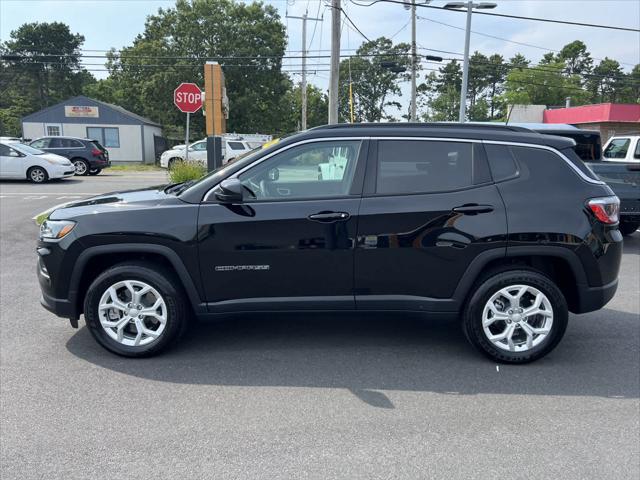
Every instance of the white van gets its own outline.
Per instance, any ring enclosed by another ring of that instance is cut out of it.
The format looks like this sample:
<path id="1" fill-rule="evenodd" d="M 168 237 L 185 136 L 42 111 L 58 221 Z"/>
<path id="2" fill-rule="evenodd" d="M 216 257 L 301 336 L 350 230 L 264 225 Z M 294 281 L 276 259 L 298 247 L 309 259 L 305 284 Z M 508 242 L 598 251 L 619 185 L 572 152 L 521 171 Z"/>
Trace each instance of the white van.
<path id="1" fill-rule="evenodd" d="M 604 147 L 602 161 L 614 162 L 635 163 L 640 163 L 640 135 L 621 135 L 610 138 Z"/>

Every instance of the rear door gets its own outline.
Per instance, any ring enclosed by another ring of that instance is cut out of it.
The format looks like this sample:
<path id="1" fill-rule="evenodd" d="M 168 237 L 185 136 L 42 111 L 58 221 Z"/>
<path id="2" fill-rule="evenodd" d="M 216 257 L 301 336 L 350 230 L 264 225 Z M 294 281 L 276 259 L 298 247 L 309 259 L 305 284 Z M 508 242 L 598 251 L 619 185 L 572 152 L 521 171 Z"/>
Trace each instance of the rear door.
<path id="1" fill-rule="evenodd" d="M 469 264 L 480 254 L 489 249 L 505 249 L 507 227 L 503 201 L 491 180 L 482 144 L 465 141 L 446 141 L 413 138 L 409 139 L 379 139 L 371 148 L 363 198 L 360 210 L 355 261 L 355 287 L 357 309 L 447 310 L 452 307 L 442 300 L 450 299 Z"/>
<path id="2" fill-rule="evenodd" d="M 199 216 L 199 249 L 202 278 L 210 311 L 290 309 L 354 309 L 353 282 L 354 250 L 358 211 L 360 205 L 366 154 L 366 142 L 356 139 L 332 139 L 303 142 L 286 147 L 236 175 L 247 190 L 246 200 L 237 206 L 203 202 Z"/>

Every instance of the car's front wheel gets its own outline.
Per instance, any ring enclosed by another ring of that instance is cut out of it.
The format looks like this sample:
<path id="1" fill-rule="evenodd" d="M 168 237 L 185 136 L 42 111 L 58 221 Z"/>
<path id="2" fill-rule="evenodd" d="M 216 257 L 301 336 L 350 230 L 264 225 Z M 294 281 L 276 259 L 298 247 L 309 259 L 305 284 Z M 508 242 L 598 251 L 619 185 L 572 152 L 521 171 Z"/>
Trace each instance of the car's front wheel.
<path id="1" fill-rule="evenodd" d="M 172 344 L 185 328 L 187 320 L 187 309 L 183 293 L 180 289 L 175 287 L 178 283 L 168 271 L 147 263 L 118 264 L 105 271 L 93 281 L 86 294 L 84 309 L 87 326 L 95 339 L 105 348 L 119 355 L 130 357 L 142 357 L 157 354 Z"/>
<path id="2" fill-rule="evenodd" d="M 36 166 L 30 168 L 27 175 L 30 181 L 34 183 L 45 183 L 48 179 L 48 173 L 44 168 Z"/>
<path id="3" fill-rule="evenodd" d="M 483 353 L 495 361 L 506 363 L 526 363 L 539 359 L 555 348 L 565 333 L 568 319 L 568 309 L 566 301 L 560 289 L 547 276 L 532 270 L 512 270 L 495 274 L 487 278 L 477 286 L 466 306 L 463 318 L 463 327 L 466 335 L 470 342 Z"/>

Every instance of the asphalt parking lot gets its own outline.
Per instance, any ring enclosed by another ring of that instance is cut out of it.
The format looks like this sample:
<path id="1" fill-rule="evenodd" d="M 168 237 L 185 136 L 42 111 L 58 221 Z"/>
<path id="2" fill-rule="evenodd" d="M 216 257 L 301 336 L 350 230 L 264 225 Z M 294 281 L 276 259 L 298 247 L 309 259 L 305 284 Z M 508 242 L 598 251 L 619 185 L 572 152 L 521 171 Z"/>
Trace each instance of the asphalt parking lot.
<path id="1" fill-rule="evenodd" d="M 565 337 L 557 349 L 541 361 L 527 366 L 498 366 L 478 354 L 467 343 L 456 324 L 386 314 L 369 317 L 310 315 L 237 318 L 220 323 L 194 326 L 178 346 L 161 357 L 134 361 L 117 357 L 97 347 L 84 326 L 77 331 L 39 306 L 34 251 L 37 229 L 31 217 L 54 204 L 103 192 L 163 183 L 164 173 L 143 172 L 71 179 L 39 186 L 23 182 L 0 182 L 0 467 L 2 479 L 175 478 L 185 479 L 310 478 L 388 479 L 393 478 L 488 478 L 531 479 L 640 478 L 640 231 L 626 240 L 618 295 L 603 311 L 572 317 Z"/>

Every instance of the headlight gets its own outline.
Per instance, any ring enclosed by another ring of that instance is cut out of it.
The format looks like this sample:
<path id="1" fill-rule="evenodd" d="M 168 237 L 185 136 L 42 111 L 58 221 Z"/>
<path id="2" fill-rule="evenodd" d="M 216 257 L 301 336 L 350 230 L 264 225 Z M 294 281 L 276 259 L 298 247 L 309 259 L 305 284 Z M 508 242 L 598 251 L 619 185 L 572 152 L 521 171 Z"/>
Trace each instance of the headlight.
<path id="1" fill-rule="evenodd" d="M 64 237 L 72 231 L 76 224 L 76 222 L 63 220 L 46 220 L 41 224 L 40 231 L 40 239 L 60 239 Z"/>
<path id="2" fill-rule="evenodd" d="M 49 163 L 55 165 L 65 165 L 67 164 L 67 160 L 65 159 L 59 159 L 43 158 Z"/>

